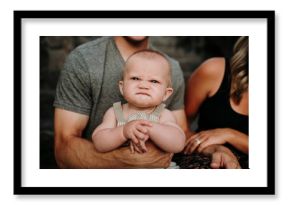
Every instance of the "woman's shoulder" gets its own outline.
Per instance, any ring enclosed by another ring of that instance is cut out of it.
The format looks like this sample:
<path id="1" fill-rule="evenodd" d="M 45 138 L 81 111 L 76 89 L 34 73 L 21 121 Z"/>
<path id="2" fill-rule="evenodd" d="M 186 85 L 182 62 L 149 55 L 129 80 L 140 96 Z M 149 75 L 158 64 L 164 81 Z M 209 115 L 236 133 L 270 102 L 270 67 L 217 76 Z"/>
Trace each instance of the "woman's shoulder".
<path id="1" fill-rule="evenodd" d="M 197 72 L 201 75 L 209 76 L 210 77 L 214 77 L 219 76 L 224 73 L 225 67 L 225 58 L 221 57 L 216 57 L 208 59 L 201 64 L 197 69 Z"/>
<path id="2" fill-rule="evenodd" d="M 193 85 L 199 88 L 199 90 L 203 90 L 205 91 L 207 96 L 211 96 L 214 95 L 220 86 L 221 82 L 222 82 L 225 70 L 226 62 L 225 58 L 221 57 L 215 57 L 209 59 L 205 61 L 194 71 L 189 80 L 189 86 L 193 87 Z"/>

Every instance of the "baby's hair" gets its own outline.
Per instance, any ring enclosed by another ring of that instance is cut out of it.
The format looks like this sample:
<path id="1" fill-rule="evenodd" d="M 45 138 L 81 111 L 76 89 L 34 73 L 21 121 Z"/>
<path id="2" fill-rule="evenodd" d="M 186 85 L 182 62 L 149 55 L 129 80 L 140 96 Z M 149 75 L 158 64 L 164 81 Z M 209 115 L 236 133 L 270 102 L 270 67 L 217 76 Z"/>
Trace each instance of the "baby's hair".
<path id="1" fill-rule="evenodd" d="M 169 78 L 168 87 L 170 87 L 172 86 L 171 77 L 171 65 L 167 56 L 160 52 L 155 50 L 149 49 L 144 49 L 135 52 L 129 56 L 125 63 L 123 71 L 122 78 L 124 77 L 124 73 L 126 69 L 126 67 L 131 58 L 135 56 L 141 56 L 147 59 L 156 59 L 156 57 L 160 57 L 164 59 L 167 62 L 168 66 L 168 72 Z"/>

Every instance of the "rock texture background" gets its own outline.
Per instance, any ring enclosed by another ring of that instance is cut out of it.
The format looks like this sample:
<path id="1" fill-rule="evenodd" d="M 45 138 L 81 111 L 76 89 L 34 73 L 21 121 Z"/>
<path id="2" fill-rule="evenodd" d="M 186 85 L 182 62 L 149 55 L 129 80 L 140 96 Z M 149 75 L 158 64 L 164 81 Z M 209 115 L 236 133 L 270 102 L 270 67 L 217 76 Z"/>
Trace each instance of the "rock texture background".
<path id="1" fill-rule="evenodd" d="M 53 130 L 53 103 L 57 81 L 66 57 L 70 52 L 72 50 L 79 45 L 100 37 L 92 36 L 75 36 L 71 37 L 61 36 L 42 36 L 40 39 L 40 137 L 40 168 L 48 169 L 49 168 L 57 168 L 54 157 L 53 146 L 53 139 L 54 135 Z M 153 45 L 179 61 L 183 71 L 185 80 L 187 80 L 190 75 L 197 67 L 203 61 L 208 58 L 216 56 L 223 56 L 230 57 L 233 45 L 237 38 L 238 37 L 222 37 L 212 36 L 194 37 L 184 36 L 180 37 L 170 36 L 162 37 L 156 36 L 150 38 Z M 183 163 L 183 168 L 196 168 L 189 162 Z M 202 166 L 206 167 L 207 165 Z"/>

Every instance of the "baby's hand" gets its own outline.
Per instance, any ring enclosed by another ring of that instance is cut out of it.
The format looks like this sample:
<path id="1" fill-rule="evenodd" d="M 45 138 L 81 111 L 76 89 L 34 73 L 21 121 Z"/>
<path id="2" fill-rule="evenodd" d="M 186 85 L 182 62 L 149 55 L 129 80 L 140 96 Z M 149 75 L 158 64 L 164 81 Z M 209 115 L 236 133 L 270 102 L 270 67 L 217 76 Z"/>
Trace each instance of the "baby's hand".
<path id="1" fill-rule="evenodd" d="M 136 144 L 131 141 L 130 142 L 130 149 L 132 154 L 135 153 L 136 150 L 138 153 L 143 153 L 147 152 L 147 149 L 145 144 L 146 140 L 139 140 L 139 142 L 140 143 Z M 148 136 L 147 140 L 149 138 Z"/>
<path id="2" fill-rule="evenodd" d="M 152 125 L 149 121 L 143 120 L 134 120 L 124 125 L 123 130 L 123 134 L 125 138 L 130 140 L 135 144 L 139 144 L 139 141 L 142 141 L 143 139 L 144 143 L 149 138 L 148 133 L 148 128 L 152 126 Z"/>

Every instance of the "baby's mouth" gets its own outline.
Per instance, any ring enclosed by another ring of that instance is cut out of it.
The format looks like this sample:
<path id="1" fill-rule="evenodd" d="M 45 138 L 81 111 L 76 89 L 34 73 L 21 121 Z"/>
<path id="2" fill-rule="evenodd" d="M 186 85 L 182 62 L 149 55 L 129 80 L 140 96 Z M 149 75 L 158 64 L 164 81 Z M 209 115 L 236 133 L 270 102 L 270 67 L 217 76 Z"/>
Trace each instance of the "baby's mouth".
<path id="1" fill-rule="evenodd" d="M 140 95 L 151 96 L 147 93 L 143 92 L 139 92 L 135 94 L 138 95 Z"/>

